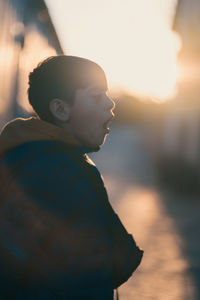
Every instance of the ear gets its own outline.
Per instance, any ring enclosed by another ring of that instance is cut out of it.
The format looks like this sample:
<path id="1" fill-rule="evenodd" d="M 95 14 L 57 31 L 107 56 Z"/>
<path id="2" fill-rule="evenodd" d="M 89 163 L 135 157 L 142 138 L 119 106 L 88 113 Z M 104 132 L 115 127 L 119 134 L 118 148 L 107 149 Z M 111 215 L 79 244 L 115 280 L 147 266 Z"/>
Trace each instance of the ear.
<path id="1" fill-rule="evenodd" d="M 70 117 L 70 104 L 65 101 L 55 98 L 57 99 L 52 99 L 49 104 L 49 108 L 54 117 L 60 121 L 68 121 Z"/>

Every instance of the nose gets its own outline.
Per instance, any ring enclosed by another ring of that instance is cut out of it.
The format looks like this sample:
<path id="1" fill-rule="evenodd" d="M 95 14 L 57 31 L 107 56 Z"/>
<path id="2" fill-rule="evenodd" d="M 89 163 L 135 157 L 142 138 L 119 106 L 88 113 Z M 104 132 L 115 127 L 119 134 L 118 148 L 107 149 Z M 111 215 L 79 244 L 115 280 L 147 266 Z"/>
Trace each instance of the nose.
<path id="1" fill-rule="evenodd" d="M 106 110 L 114 110 L 115 106 L 115 102 L 110 98 L 106 96 Z"/>

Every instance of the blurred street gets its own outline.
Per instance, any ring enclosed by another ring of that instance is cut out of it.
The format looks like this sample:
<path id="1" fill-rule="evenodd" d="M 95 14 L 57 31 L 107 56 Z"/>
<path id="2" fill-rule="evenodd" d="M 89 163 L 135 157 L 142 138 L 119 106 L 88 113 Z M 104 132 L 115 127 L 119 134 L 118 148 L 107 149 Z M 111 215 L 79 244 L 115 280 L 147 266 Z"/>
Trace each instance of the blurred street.
<path id="1" fill-rule="evenodd" d="M 85 57 L 99 64 L 105 72 L 110 87 L 108 95 L 116 102 L 115 121 L 110 134 L 99 153 L 90 154 L 103 176 L 110 201 L 130 234 L 132 233 L 137 243 L 144 251 L 142 263 L 129 281 L 119 288 L 120 300 L 200 300 L 200 202 L 196 194 L 200 195 L 200 18 L 200 0 L 185 0 L 115 1 L 88 1 L 20 0 L 0 0 L 1 25 L 0 48 L 0 128 L 15 117 L 28 117 L 36 114 L 27 99 L 28 77 L 39 61 L 51 56 L 64 54 Z M 68 92 L 80 86 L 68 84 L 68 77 L 64 76 L 62 81 L 63 87 L 64 97 L 57 93 L 50 95 L 55 85 L 46 84 L 49 96 L 43 101 L 38 100 L 38 105 L 45 110 L 46 100 L 50 101 L 55 97 L 62 100 L 68 100 Z M 101 95 L 91 95 L 96 99 Z M 159 173 L 155 168 L 155 160 Z"/>
<path id="2" fill-rule="evenodd" d="M 100 152 L 91 156 L 102 173 L 106 184 L 111 203 L 119 215 L 129 232 L 133 234 L 139 246 L 145 251 L 142 263 L 132 278 L 119 289 L 120 300 L 199 300 L 200 278 L 200 263 L 199 256 L 200 244 L 199 240 L 200 226 L 198 222 L 200 215 L 200 202 L 188 199 L 180 199 L 164 192 L 162 192 L 156 187 L 154 170 L 151 161 L 147 148 L 144 143 L 145 138 L 144 133 L 141 128 L 138 129 L 132 126 L 125 125 L 120 127 L 113 127 L 110 134 Z"/>

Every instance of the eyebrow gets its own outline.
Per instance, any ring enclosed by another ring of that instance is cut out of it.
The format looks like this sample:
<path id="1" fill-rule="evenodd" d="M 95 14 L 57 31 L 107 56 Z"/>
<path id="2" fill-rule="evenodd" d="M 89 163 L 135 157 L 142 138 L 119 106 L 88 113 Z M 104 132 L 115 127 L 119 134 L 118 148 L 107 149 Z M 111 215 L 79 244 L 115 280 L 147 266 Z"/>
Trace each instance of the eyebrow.
<path id="1" fill-rule="evenodd" d="M 106 87 L 99 86 L 93 85 L 90 86 L 86 89 L 90 90 L 88 91 L 96 89 L 97 90 L 105 91 L 105 92 L 109 89 Z"/>

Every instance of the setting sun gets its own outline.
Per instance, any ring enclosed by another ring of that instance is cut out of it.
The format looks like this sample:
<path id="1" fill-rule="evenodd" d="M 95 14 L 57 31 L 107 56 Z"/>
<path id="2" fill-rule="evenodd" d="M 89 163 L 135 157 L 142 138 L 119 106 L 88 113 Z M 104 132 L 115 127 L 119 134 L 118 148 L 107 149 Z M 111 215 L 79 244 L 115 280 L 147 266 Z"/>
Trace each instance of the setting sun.
<path id="1" fill-rule="evenodd" d="M 55 5 L 54 1 L 48 0 L 47 2 L 54 20 L 64 48 L 67 54 L 82 56 L 96 61 L 103 67 L 107 75 L 110 86 L 115 88 L 128 90 L 126 91 L 142 96 L 151 98 L 155 101 L 161 102 L 173 96 L 175 92 L 176 82 L 178 71 L 176 60 L 176 56 L 177 52 L 180 47 L 180 42 L 178 38 L 170 29 L 170 18 L 175 4 L 174 0 L 162 1 L 155 0 L 147 1 L 126 0 L 126 2 L 120 1 L 101 1 L 101 2 L 89 0 L 84 1 L 84 5 L 77 1 L 61 1 Z"/>

